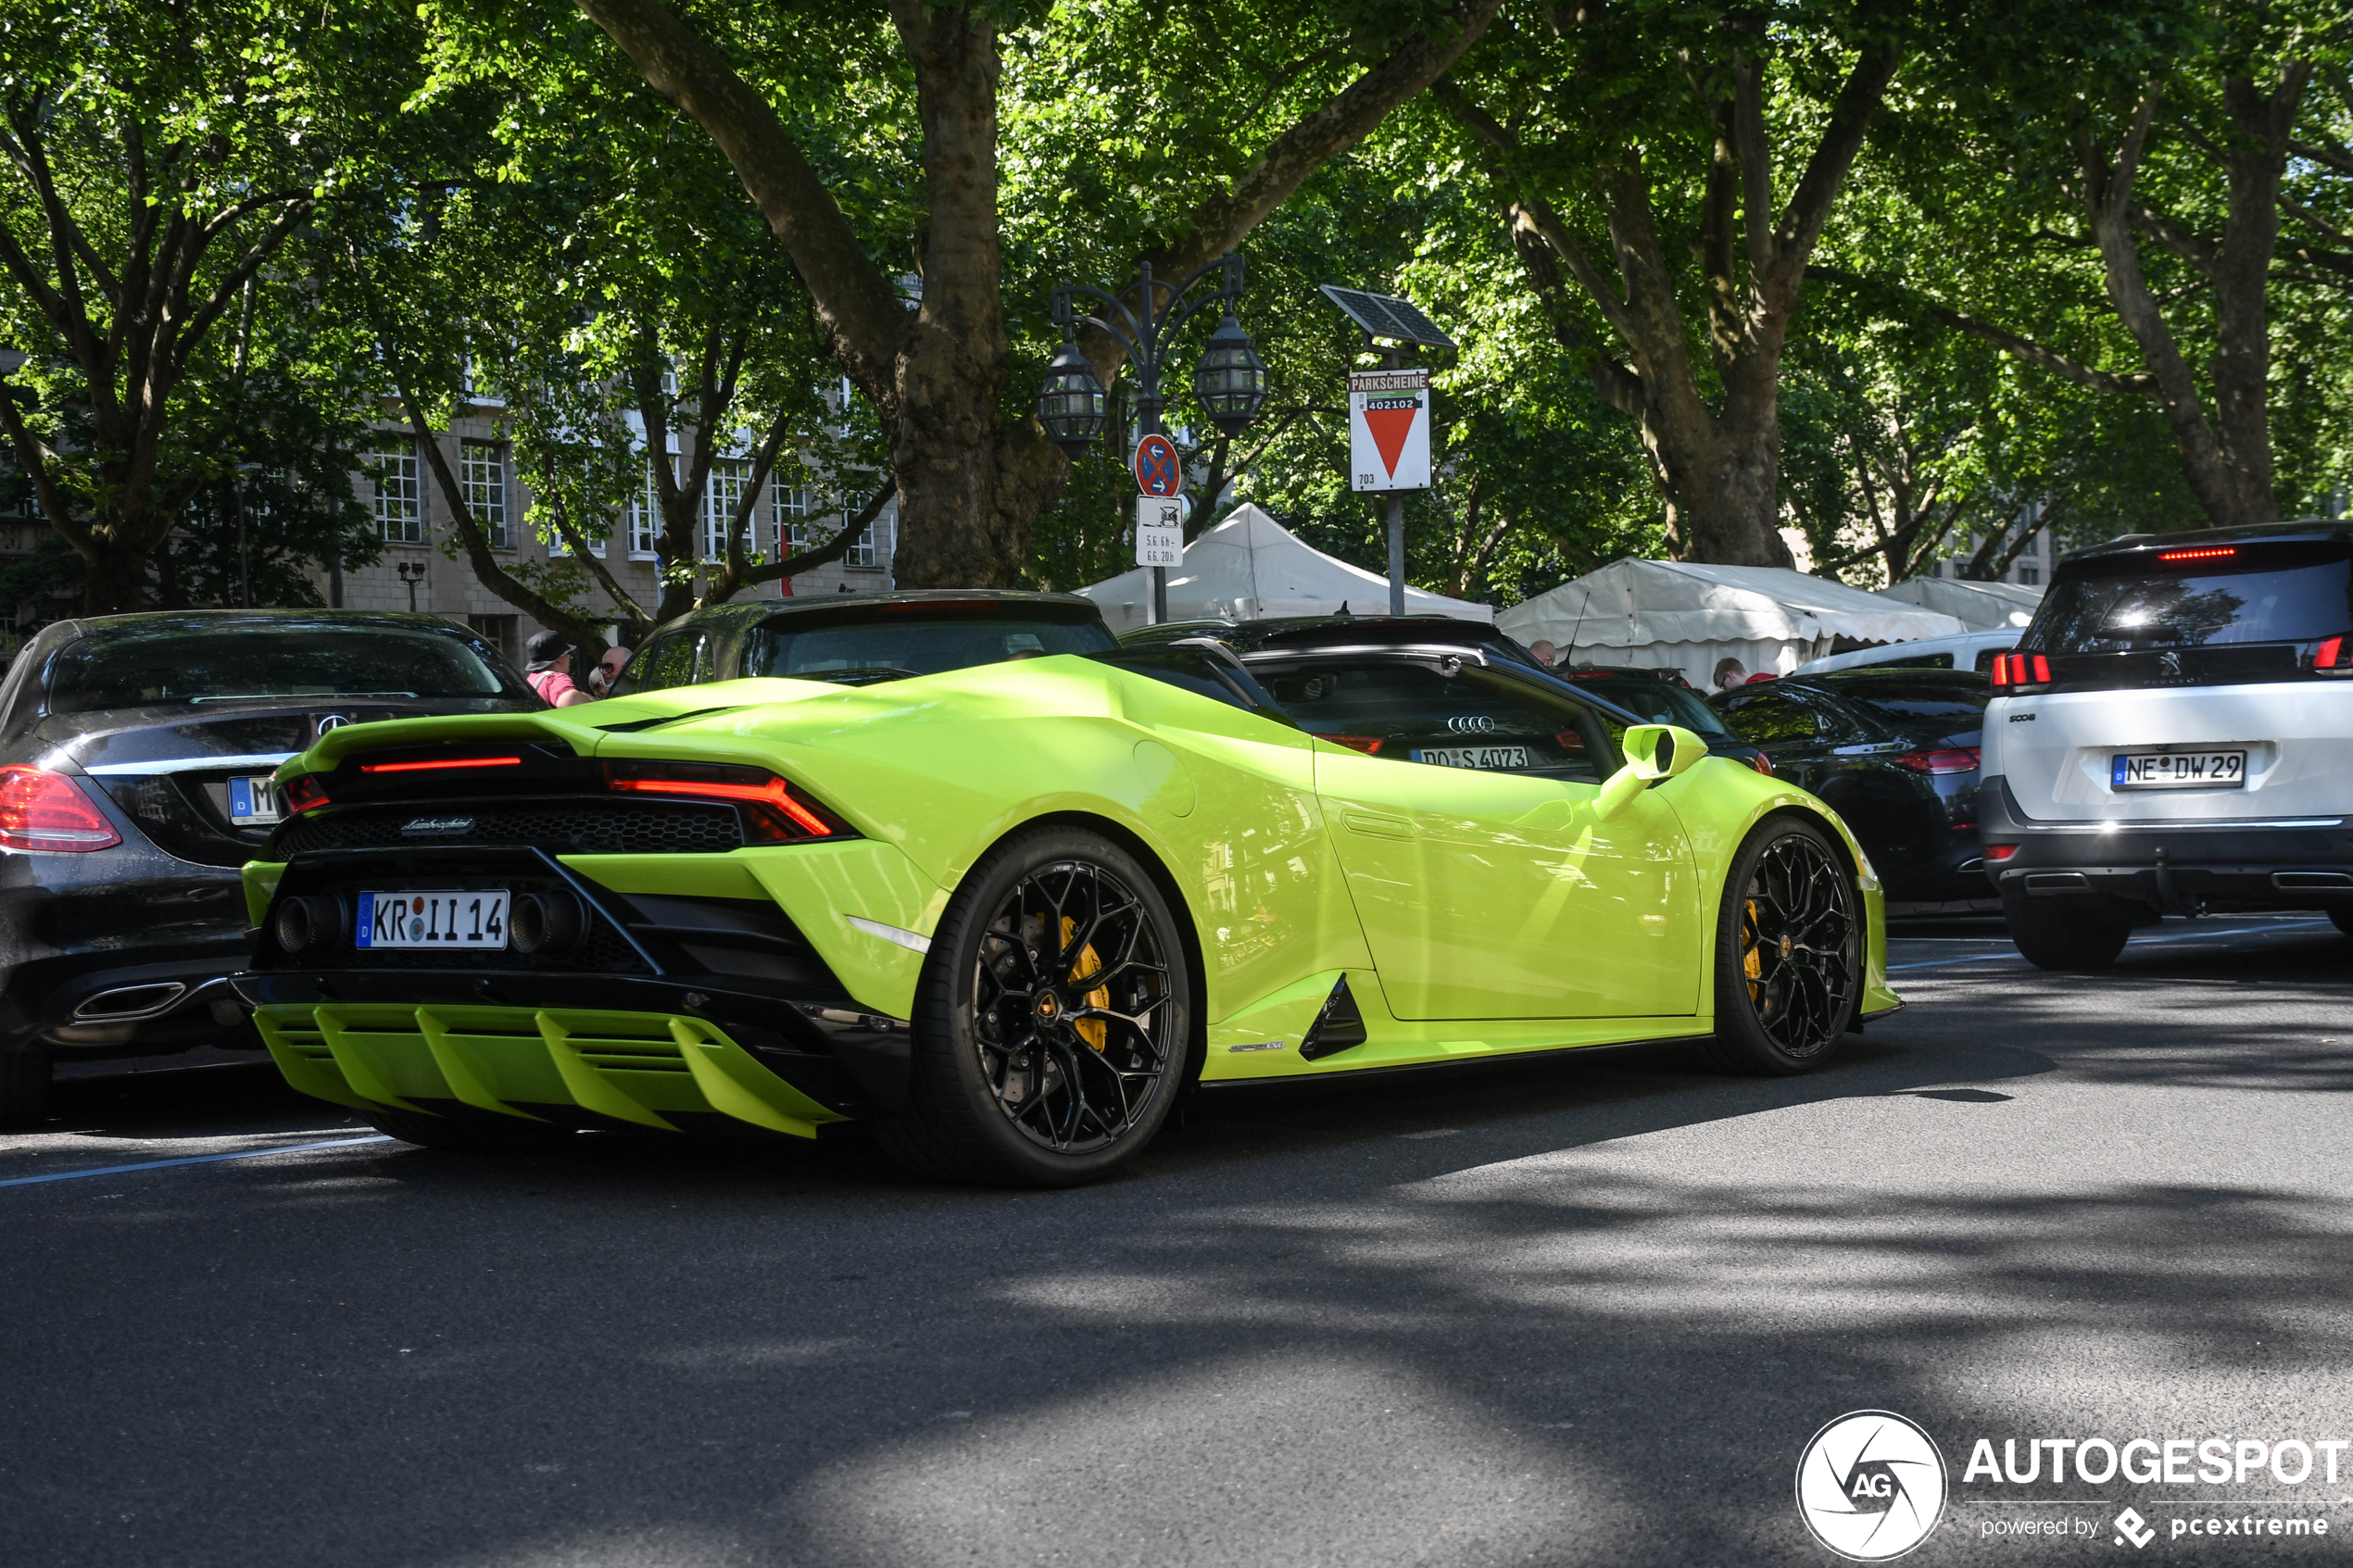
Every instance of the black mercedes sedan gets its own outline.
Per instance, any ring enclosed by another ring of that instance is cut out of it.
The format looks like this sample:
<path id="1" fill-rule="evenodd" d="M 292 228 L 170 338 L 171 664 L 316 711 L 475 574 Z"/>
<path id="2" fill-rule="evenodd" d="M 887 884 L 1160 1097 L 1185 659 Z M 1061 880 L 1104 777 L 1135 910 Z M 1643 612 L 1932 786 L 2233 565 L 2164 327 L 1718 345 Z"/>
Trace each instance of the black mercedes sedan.
<path id="1" fill-rule="evenodd" d="M 141 613 L 59 621 L 35 634 L 0 679 L 0 1125 L 39 1117 L 57 1060 L 157 1054 L 208 1045 L 261 1048 L 224 978 L 246 964 L 250 939 L 238 868 L 259 852 L 283 812 L 270 779 L 277 766 L 338 725 L 423 714 L 528 710 L 543 706 L 499 650 L 463 627 L 434 616 L 341 611 L 218 611 Z"/>
<path id="2" fill-rule="evenodd" d="M 1116 646 L 1094 602 L 1077 595 L 994 590 L 910 590 L 899 592 L 723 604 L 691 612 L 659 627 L 613 684 L 610 696 L 737 678 L 781 677 L 862 685 L 1020 658 L 1103 652 Z"/>
<path id="3" fill-rule="evenodd" d="M 1732 730 L 1765 751 L 1775 773 L 1817 795 L 1839 811 L 1870 858 L 1883 884 L 1889 915 L 1999 911 L 1999 902 L 1983 871 L 1978 822 L 1979 751 L 1982 714 L 1992 694 L 1986 677 L 1965 671 L 1868 667 L 1746 685 L 1710 699 Z"/>

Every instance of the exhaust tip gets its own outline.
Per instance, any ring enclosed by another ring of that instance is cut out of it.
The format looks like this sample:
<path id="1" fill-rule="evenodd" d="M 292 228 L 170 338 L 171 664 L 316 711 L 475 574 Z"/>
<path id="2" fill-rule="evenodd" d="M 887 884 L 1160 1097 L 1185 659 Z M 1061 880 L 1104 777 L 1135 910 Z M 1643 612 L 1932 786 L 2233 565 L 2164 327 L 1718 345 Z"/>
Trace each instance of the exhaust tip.
<path id="1" fill-rule="evenodd" d="M 561 891 L 550 893 L 522 893 L 514 899 L 508 916 L 510 939 L 515 950 L 525 955 L 565 953 L 577 943 L 583 929 L 583 914 L 577 898 Z"/>
<path id="2" fill-rule="evenodd" d="M 190 989 L 184 983 L 173 981 L 110 988 L 97 993 L 76 1005 L 71 1016 L 76 1021 L 99 1022 L 126 1022 L 153 1016 L 171 1009 Z"/>
<path id="3" fill-rule="evenodd" d="M 333 899 L 317 897 L 299 897 L 283 899 L 272 922 L 272 932 L 278 946 L 288 954 L 298 954 L 327 944 L 337 935 L 340 922 L 338 905 Z"/>

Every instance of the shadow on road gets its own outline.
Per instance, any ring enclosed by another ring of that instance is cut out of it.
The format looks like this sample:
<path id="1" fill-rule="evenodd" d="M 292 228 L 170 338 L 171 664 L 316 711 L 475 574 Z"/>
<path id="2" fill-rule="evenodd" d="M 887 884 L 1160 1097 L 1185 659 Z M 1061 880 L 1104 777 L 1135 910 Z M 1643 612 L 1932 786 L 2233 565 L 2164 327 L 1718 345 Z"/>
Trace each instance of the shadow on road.
<path id="1" fill-rule="evenodd" d="M 655 1564 L 1818 1562 L 1787 1499 L 1797 1449 L 1822 1420 L 1859 1406 L 1902 1410 L 1956 1448 L 1969 1435 L 2319 1429 L 2353 1388 L 2353 1269 L 2335 1090 L 2352 1085 L 2332 1036 L 2353 975 L 2342 940 L 2280 941 L 2251 953 L 2187 952 L 2099 977 L 1940 974 L 1821 1074 L 1772 1082 L 1718 1076 L 1685 1048 L 1649 1047 L 1438 1075 L 1203 1096 L 1126 1179 L 1059 1195 L 941 1189 L 903 1178 L 866 1143 L 590 1135 L 531 1156 L 468 1159 L 386 1145 L 304 1160 L 208 1167 L 138 1189 L 62 1183 L 12 1210 L 16 1236 L 44 1262 L 7 1271 L 0 1433 L 28 1550 L 41 1562 L 333 1561 L 348 1565 Z M 151 1079 L 89 1109 L 110 1128 L 193 1113 Z M 1934 1561 L 2002 1554 L 1957 1512 Z"/>

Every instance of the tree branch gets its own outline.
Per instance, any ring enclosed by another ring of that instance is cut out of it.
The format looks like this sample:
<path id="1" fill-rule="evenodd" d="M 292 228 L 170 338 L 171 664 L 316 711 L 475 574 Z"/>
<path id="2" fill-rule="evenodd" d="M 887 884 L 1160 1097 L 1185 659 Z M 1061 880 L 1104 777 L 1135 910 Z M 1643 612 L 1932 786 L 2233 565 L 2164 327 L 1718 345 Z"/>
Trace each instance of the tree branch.
<path id="1" fill-rule="evenodd" d="M 630 57 L 652 89 L 711 134 L 786 250 L 808 289 L 831 347 L 861 388 L 881 404 L 891 400 L 891 366 L 908 312 L 893 282 L 876 264 L 774 108 L 707 42 L 657 0 L 574 0 L 580 9 Z"/>
<path id="2" fill-rule="evenodd" d="M 1901 44 L 1892 37 L 1874 47 L 1866 47 L 1837 94 L 1830 120 L 1774 235 L 1772 265 L 1776 282 L 1785 288 L 1793 288 L 1808 261 L 1852 164 L 1860 152 L 1871 122 L 1901 60 Z"/>
<path id="3" fill-rule="evenodd" d="M 1908 306 L 1924 310 L 1947 326 L 1993 343 L 2016 358 L 2095 390 L 2137 395 L 2158 396 L 2156 378 L 2146 372 L 2121 374 L 2090 368 L 2028 338 L 1875 280 L 1834 268 L 1817 266 L 1808 270 L 1808 278 L 1864 291 L 1901 296 Z"/>
<path id="4" fill-rule="evenodd" d="M 897 493 L 896 480 L 888 480 L 832 540 L 821 547 L 774 562 L 749 568 L 745 574 L 744 587 L 799 574 L 840 558 Z"/>

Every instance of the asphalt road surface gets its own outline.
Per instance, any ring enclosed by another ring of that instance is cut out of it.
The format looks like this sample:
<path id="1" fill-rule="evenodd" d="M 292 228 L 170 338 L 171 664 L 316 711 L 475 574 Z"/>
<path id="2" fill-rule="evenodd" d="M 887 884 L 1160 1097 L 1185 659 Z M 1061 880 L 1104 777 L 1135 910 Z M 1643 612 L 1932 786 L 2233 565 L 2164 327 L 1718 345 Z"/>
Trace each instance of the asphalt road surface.
<path id="1" fill-rule="evenodd" d="M 2353 942 L 2306 916 L 2145 932 L 2108 976 L 2057 977 L 2031 969 L 1983 922 L 1913 931 L 1895 942 L 1896 984 L 1911 1003 L 1818 1076 L 1769 1083 L 1717 1076 L 1685 1052 L 1655 1048 L 1352 1086 L 1208 1097 L 1120 1181 L 1055 1196 L 941 1189 L 904 1178 L 863 1144 L 588 1135 L 529 1158 L 453 1157 L 387 1142 L 244 1066 L 73 1080 L 48 1128 L 1 1139 L 0 1559 L 19 1564 L 652 1565 L 1824 1563 L 1792 1495 L 1799 1452 L 1827 1421 L 1866 1407 L 1901 1412 L 1935 1436 L 1951 1481 L 1942 1524 L 1906 1562 L 2322 1561 L 2353 1552 L 2353 1449 L 2336 1477 L 2142 1485 L 1964 1480 L 1975 1441 L 2054 1439 L 2353 1439 Z M 2329 1521 L 2328 1537 L 2176 1535 L 2227 1514 L 2259 1533 L 2271 1517 Z M 2140 1549 L 2109 1523 L 2133 1506 Z"/>

